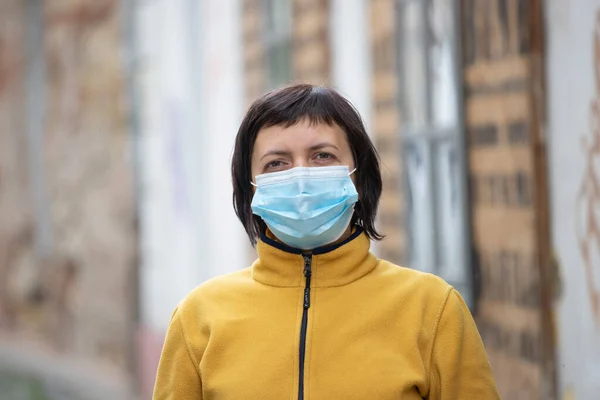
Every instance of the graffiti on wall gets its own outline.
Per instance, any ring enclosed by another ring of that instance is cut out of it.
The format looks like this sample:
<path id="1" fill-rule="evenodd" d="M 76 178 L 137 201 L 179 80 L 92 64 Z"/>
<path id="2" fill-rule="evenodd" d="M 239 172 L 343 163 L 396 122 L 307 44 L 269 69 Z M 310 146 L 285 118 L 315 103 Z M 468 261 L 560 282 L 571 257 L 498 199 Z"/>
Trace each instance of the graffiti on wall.
<path id="1" fill-rule="evenodd" d="M 577 199 L 577 233 L 579 246 L 584 262 L 587 286 L 591 304 L 596 324 L 600 327 L 600 283 L 596 280 L 600 273 L 600 266 L 598 262 L 600 258 L 600 215 L 597 211 L 600 207 L 600 103 L 600 10 L 597 14 L 593 40 L 594 46 L 594 74 L 596 94 L 590 103 L 589 118 L 590 134 L 582 139 L 582 144 L 585 160 L 585 168 Z"/>

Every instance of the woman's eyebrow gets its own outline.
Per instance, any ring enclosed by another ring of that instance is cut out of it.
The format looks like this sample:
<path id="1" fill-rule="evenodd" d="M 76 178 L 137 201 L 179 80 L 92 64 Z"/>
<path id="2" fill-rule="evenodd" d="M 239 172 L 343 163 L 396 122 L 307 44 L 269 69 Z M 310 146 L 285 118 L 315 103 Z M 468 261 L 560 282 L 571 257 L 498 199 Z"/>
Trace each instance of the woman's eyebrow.
<path id="1" fill-rule="evenodd" d="M 289 151 L 274 149 L 276 150 L 271 150 L 266 153 L 262 156 L 260 160 L 262 160 L 266 157 L 275 155 L 278 156 L 287 156 L 291 154 Z"/>
<path id="2" fill-rule="evenodd" d="M 321 143 L 311 146 L 309 150 L 312 151 L 320 150 L 325 148 L 330 147 L 335 149 L 339 151 L 339 148 L 333 144 L 325 142 L 324 142 L 322 143 Z"/>
<path id="3" fill-rule="evenodd" d="M 291 152 L 284 150 L 278 149 L 274 149 L 269 151 L 262 156 L 260 160 L 262 160 L 267 157 L 270 156 L 288 156 L 292 153 Z M 310 151 L 315 151 L 330 147 L 335 149 L 339 151 L 338 147 L 331 143 L 325 142 L 321 143 L 319 143 L 314 145 L 309 148 Z"/>

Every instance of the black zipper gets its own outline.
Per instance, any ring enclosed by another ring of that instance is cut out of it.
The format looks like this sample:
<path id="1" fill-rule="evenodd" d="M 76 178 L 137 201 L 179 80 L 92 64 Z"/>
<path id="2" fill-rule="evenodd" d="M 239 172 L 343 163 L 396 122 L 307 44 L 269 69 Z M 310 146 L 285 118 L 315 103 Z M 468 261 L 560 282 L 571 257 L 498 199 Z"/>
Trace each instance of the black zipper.
<path id="1" fill-rule="evenodd" d="M 304 262 L 304 275 L 305 279 L 304 298 L 303 310 L 300 335 L 299 348 L 299 376 L 298 399 L 303 400 L 304 398 L 304 370 L 306 347 L 306 340 L 308 321 L 308 310 L 310 307 L 310 298 L 312 267 L 312 254 L 303 254 Z"/>

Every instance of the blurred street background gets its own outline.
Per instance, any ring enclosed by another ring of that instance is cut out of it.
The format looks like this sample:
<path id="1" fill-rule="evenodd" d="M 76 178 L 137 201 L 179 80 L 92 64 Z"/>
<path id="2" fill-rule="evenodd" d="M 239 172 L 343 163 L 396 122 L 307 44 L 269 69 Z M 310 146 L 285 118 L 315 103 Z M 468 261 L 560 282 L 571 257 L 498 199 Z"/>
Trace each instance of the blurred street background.
<path id="1" fill-rule="evenodd" d="M 150 399 L 162 343 L 174 307 L 192 288 L 212 277 L 248 266 L 256 257 L 231 206 L 230 160 L 236 131 L 247 106 L 260 94 L 293 81 L 334 86 L 357 107 L 382 158 L 384 183 L 378 223 L 387 238 L 372 249 L 381 258 L 442 276 L 464 295 L 478 323 L 503 400 L 600 399 L 600 0 L 0 0 L 0 400 Z"/>

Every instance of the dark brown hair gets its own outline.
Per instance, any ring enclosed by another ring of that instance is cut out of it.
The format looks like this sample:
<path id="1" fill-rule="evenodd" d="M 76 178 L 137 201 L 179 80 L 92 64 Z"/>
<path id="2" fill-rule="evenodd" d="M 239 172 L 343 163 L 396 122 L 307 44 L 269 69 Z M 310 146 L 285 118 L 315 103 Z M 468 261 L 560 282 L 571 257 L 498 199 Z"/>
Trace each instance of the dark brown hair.
<path id="1" fill-rule="evenodd" d="M 357 170 L 355 179 L 359 195 L 359 200 L 355 207 L 353 223 L 360 226 L 372 240 L 380 240 L 384 237 L 378 233 L 375 227 L 375 219 L 382 188 L 382 182 L 377 151 L 366 132 L 362 119 L 354 106 L 334 89 L 306 84 L 297 84 L 269 92 L 257 99 L 249 108 L 239 128 L 236 139 L 232 161 L 233 203 L 236 214 L 242 223 L 253 245 L 265 231 L 266 226 L 260 217 L 253 215 L 251 208 L 253 193 L 251 170 L 251 156 L 256 138 L 261 129 L 279 125 L 286 127 L 292 126 L 304 119 L 313 124 L 324 123 L 331 126 L 338 125 L 346 134 Z"/>

